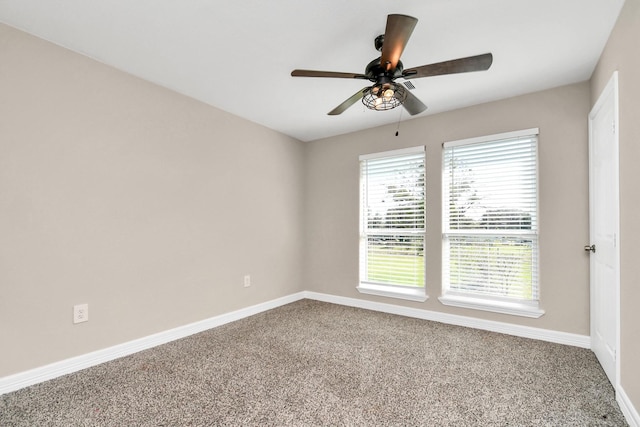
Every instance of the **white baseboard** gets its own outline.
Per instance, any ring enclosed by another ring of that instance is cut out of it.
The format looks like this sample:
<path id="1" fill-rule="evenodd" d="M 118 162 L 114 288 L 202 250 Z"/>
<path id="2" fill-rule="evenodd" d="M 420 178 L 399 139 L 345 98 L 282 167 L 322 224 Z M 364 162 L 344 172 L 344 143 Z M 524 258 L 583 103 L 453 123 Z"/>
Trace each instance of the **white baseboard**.
<path id="1" fill-rule="evenodd" d="M 0 395 L 71 373 L 163 344 L 238 320 L 305 298 L 304 293 L 300 292 L 252 306 L 165 331 L 145 337 L 100 350 L 64 360 L 26 371 L 12 375 L 0 378 Z"/>
<path id="2" fill-rule="evenodd" d="M 332 303 L 377 311 L 449 324 L 502 333 L 522 337 L 590 349 L 591 341 L 589 336 L 518 325 L 438 312 L 358 299 L 306 291 L 303 293 L 305 298 Z"/>
<path id="3" fill-rule="evenodd" d="M 519 336 L 586 348 L 590 348 L 590 337 L 580 335 L 523 326 L 407 307 L 307 291 L 304 291 L 242 309 L 162 332 L 111 347 L 64 360 L 16 374 L 0 378 L 0 395 L 122 357 L 247 317 L 305 298 L 337 304 L 361 308 L 405 316 Z"/>
<path id="4" fill-rule="evenodd" d="M 410 317 L 524 337 L 585 348 L 590 348 L 590 337 L 581 335 L 511 324 L 400 306 L 396 305 L 307 291 L 303 291 L 259 304 L 162 332 L 111 347 L 64 360 L 16 374 L 0 378 L 0 395 L 100 364 L 213 328 L 303 299 L 309 299 Z M 619 386 L 616 395 L 617 402 L 631 427 L 640 427 L 640 416 L 623 389 Z"/>
<path id="5" fill-rule="evenodd" d="M 616 392 L 616 400 L 630 427 L 640 427 L 640 415 L 630 400 L 628 396 L 621 385 L 618 385 Z"/>

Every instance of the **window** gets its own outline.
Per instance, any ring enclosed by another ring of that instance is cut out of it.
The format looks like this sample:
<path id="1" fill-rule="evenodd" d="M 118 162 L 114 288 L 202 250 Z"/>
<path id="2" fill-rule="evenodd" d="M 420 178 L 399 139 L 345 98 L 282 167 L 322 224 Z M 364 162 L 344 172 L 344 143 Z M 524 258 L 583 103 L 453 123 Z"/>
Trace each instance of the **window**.
<path id="1" fill-rule="evenodd" d="M 425 289 L 425 259 L 424 255 L 425 235 L 425 165 L 424 147 L 417 147 L 360 156 L 360 180 L 361 184 L 360 207 L 360 283 L 357 290 L 366 293 L 422 301 L 426 300 Z"/>
<path id="2" fill-rule="evenodd" d="M 533 317 L 538 317 L 544 313 L 538 306 L 539 295 L 538 276 L 537 128 L 523 131 L 445 143 L 443 153 L 443 296 L 439 299 L 445 304 Z"/>

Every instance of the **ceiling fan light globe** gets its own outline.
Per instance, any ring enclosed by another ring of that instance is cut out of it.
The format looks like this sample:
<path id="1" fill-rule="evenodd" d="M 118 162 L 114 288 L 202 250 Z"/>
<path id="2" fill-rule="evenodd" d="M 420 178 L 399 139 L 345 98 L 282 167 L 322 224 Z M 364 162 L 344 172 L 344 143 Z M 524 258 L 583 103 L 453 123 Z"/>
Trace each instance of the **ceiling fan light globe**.
<path id="1" fill-rule="evenodd" d="M 386 111 L 400 106 L 405 100 L 407 95 L 405 89 L 399 84 L 392 82 L 386 83 L 378 83 L 364 90 L 363 93 L 362 102 L 367 108 L 378 111 Z"/>

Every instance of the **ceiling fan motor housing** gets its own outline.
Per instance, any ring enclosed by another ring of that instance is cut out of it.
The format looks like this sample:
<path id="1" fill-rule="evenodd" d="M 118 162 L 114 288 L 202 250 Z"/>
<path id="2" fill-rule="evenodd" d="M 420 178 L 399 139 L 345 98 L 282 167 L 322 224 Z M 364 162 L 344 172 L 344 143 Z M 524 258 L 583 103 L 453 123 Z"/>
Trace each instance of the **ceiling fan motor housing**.
<path id="1" fill-rule="evenodd" d="M 381 62 L 381 58 L 380 57 L 373 60 L 366 66 L 364 75 L 365 74 L 370 81 L 376 82 L 383 78 L 387 78 L 391 81 L 397 78 L 402 76 L 403 69 L 403 65 L 401 61 L 398 61 L 396 68 L 388 72 Z"/>

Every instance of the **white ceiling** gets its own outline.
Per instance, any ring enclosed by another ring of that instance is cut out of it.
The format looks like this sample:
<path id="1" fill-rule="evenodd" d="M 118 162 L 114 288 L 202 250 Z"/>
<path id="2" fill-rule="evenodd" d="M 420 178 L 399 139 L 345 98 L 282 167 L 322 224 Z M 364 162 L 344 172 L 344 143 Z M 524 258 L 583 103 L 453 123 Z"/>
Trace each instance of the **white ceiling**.
<path id="1" fill-rule="evenodd" d="M 413 93 L 429 107 L 421 116 L 572 83 L 589 79 L 625 0 L 270 0 L 0 0 L 0 21 L 145 79 L 301 140 L 307 141 L 377 126 L 411 118 L 402 108 L 381 112 L 368 110 L 359 102 L 338 117 L 325 114 L 367 84 L 363 80 L 290 77 L 294 68 L 363 73 L 367 63 L 380 55 L 373 47 L 374 38 L 384 32 L 387 14 L 398 13 L 415 16 L 419 21 L 402 56 L 405 68 L 489 52 L 493 53 L 494 63 L 488 71 L 411 80 L 416 87 Z"/>

